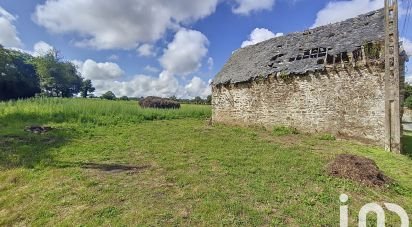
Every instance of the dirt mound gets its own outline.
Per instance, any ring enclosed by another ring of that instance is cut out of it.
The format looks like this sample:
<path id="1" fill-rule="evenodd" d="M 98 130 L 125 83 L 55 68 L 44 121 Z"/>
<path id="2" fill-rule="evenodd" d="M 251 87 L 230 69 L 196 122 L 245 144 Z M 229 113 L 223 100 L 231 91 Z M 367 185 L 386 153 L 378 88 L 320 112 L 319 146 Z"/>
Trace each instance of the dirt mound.
<path id="1" fill-rule="evenodd" d="M 45 133 L 52 130 L 54 128 L 47 126 L 42 126 L 34 125 L 32 126 L 27 126 L 25 127 L 25 131 L 30 132 L 37 134 Z"/>
<path id="2" fill-rule="evenodd" d="M 366 185 L 371 186 L 376 186 L 381 187 L 392 182 L 392 180 L 384 175 L 373 160 L 363 157 L 352 155 L 342 154 L 337 156 L 335 160 L 328 165 L 328 173 L 333 176 L 348 179 L 359 182 Z"/>

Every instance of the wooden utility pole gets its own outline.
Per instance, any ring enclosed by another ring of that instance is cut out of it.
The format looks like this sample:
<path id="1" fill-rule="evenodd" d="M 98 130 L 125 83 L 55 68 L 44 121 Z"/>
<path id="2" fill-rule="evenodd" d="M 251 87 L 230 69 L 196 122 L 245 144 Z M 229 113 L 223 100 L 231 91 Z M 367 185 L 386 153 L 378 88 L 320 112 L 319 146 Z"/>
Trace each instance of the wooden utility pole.
<path id="1" fill-rule="evenodd" d="M 385 146 L 386 150 L 391 152 L 400 153 L 402 148 L 401 141 L 402 134 L 401 117 L 400 79 L 399 54 L 399 43 L 398 20 L 398 0 L 385 0 L 385 134 L 386 132 L 385 141 Z"/>

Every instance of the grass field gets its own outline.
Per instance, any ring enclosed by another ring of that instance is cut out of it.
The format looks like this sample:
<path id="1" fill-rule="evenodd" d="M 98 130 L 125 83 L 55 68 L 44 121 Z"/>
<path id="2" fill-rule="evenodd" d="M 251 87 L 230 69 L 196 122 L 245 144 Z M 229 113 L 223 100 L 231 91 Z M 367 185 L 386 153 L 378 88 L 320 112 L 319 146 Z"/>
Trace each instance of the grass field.
<path id="1" fill-rule="evenodd" d="M 322 226 L 336 226 L 339 222 L 339 194 L 346 193 L 349 197 L 350 220 L 352 225 L 356 223 L 359 210 L 364 204 L 372 202 L 390 202 L 400 204 L 412 216 L 412 133 L 407 134 L 405 141 L 411 153 L 402 156 L 384 152 L 382 149 L 320 135 L 308 135 L 289 132 L 284 128 L 278 133 L 260 128 L 244 128 L 219 125 L 209 126 L 207 119 L 211 113 L 210 107 L 185 105 L 179 110 L 145 110 L 138 108 L 136 102 L 68 99 L 42 99 L 0 104 L 0 225 L 67 226 L 77 225 L 90 226 L 168 225 L 205 226 L 227 225 Z M 339 153 L 350 153 L 365 156 L 374 160 L 385 174 L 394 179 L 395 183 L 385 188 L 371 188 L 346 180 L 329 177 L 325 172 L 325 165 Z M 51 125 L 55 129 L 45 134 L 34 134 L 24 131 L 25 126 L 35 124 Z M 400 221 L 387 211 L 387 223 L 394 225 Z"/>

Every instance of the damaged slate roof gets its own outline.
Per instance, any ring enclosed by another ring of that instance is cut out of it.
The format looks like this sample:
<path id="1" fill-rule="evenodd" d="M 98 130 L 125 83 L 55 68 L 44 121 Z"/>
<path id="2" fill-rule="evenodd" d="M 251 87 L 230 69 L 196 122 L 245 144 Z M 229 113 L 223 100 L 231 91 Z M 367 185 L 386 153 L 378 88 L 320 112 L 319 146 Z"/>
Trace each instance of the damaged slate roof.
<path id="1" fill-rule="evenodd" d="M 359 49 L 363 45 L 370 42 L 374 42 L 383 41 L 385 36 L 384 19 L 384 10 L 380 9 L 366 14 L 337 23 L 319 27 L 303 32 L 292 33 L 285 36 L 275 38 L 250 46 L 236 50 L 223 68 L 217 75 L 213 81 L 213 85 L 245 82 L 257 77 L 262 76 L 266 76 L 280 72 L 283 74 L 304 74 L 310 72 L 321 71 L 325 69 L 325 65 L 323 61 L 318 59 L 325 59 L 325 55 L 337 55 L 345 52 L 349 53 Z M 324 53 L 312 55 L 312 51 L 319 53 Z"/>

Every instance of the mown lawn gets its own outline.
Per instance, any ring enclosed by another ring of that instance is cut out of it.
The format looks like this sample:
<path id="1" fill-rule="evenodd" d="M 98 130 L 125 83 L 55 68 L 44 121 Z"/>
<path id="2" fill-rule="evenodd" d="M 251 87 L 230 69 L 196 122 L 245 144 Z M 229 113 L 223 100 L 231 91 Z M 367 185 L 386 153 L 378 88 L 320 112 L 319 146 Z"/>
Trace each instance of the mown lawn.
<path id="1" fill-rule="evenodd" d="M 412 147 L 408 147 L 411 152 L 404 156 L 387 153 L 380 149 L 342 140 L 325 140 L 325 136 L 281 133 L 277 134 L 261 128 L 243 128 L 220 125 L 210 126 L 207 119 L 210 115 L 210 106 L 185 106 L 180 110 L 142 110 L 133 102 L 90 100 L 59 100 L 34 100 L 0 104 L 0 225 L 69 226 L 74 225 L 95 226 L 99 225 L 114 226 L 145 225 L 149 226 L 166 225 L 206 226 L 235 225 L 314 226 L 339 225 L 339 194 L 346 193 L 350 198 L 349 204 L 351 224 L 355 225 L 360 207 L 369 202 L 390 202 L 400 204 L 412 216 Z M 394 179 L 396 183 L 385 188 L 366 187 L 354 182 L 330 177 L 325 172 L 325 165 L 339 153 L 352 153 L 368 157 L 376 161 L 385 174 Z M 33 124 L 47 124 L 57 129 L 45 134 L 33 134 L 24 131 L 24 127 Z M 400 221 L 387 211 L 387 223 L 393 225 Z M 408 134 L 405 141 L 410 146 L 412 135 Z"/>

